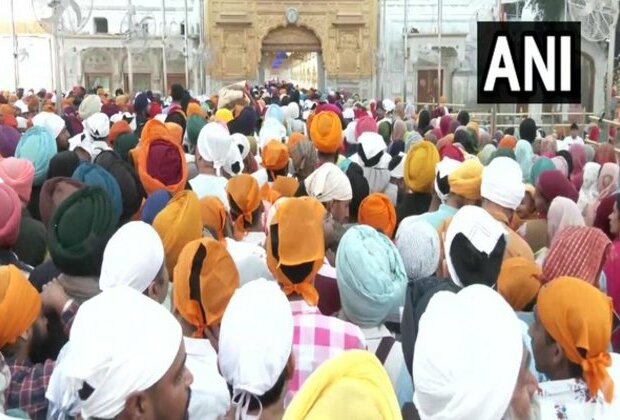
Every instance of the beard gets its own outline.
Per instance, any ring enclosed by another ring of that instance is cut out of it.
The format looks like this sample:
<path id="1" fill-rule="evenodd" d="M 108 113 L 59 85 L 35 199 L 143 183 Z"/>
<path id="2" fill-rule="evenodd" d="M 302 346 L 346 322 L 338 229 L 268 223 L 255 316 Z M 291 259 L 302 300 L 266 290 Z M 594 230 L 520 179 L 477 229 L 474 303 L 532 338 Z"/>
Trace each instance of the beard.
<path id="1" fill-rule="evenodd" d="M 44 313 L 47 319 L 47 334 L 36 324 L 33 325 L 32 338 L 29 353 L 29 358 L 32 364 L 43 363 L 47 360 L 56 360 L 61 349 L 68 340 L 64 330 L 62 322 L 59 315 L 54 311 Z"/>

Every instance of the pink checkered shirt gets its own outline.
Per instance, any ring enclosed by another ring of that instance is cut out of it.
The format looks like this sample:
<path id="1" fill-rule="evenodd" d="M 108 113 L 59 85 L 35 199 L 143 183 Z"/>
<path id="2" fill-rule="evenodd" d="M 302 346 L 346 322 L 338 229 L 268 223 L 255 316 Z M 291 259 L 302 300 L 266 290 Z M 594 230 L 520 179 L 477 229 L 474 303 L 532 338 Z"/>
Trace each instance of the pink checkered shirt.
<path id="1" fill-rule="evenodd" d="M 323 363 L 345 350 L 358 349 L 366 349 L 365 337 L 359 327 L 338 318 L 322 315 L 317 307 L 312 307 L 302 300 L 290 301 L 294 322 L 293 350 L 295 359 L 295 369 L 293 377 L 289 384 L 288 392 L 285 401 L 287 405 L 309 376 L 315 370 Z"/>

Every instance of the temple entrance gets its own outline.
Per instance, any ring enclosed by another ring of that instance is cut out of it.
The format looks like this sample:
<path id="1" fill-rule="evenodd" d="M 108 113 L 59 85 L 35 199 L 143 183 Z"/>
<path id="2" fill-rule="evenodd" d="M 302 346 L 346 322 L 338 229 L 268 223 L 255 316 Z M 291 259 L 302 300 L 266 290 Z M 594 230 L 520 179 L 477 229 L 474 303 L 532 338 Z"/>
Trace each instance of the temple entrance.
<path id="1" fill-rule="evenodd" d="M 303 27 L 294 26 L 278 27 L 270 32 L 262 40 L 261 59 L 258 77 L 259 84 L 268 81 L 282 81 L 291 82 L 301 88 L 317 88 L 322 91 L 325 87 L 325 72 L 323 64 L 321 43 L 317 36 L 310 30 Z"/>

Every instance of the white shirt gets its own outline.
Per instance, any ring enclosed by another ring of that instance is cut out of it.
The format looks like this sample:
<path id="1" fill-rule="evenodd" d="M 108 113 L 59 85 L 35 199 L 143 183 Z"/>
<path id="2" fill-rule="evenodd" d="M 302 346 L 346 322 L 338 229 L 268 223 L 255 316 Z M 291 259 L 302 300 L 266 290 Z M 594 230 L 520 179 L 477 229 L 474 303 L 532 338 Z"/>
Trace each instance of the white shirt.
<path id="1" fill-rule="evenodd" d="M 226 416 L 230 406 L 230 396 L 227 385 L 223 377 L 219 373 L 216 353 L 207 339 L 199 339 L 184 337 L 185 346 L 187 357 L 186 362 L 186 366 L 193 376 L 193 382 L 190 388 L 192 393 L 189 408 L 189 418 L 192 420 L 215 420 L 220 418 Z"/>
<path id="2" fill-rule="evenodd" d="M 231 256 L 237 268 L 239 275 L 240 287 L 248 282 L 260 278 L 264 278 L 269 280 L 273 280 L 272 275 L 267 266 L 265 249 L 259 246 L 249 242 L 236 241 L 226 237 L 227 250 Z"/>
<path id="3" fill-rule="evenodd" d="M 563 141 L 567 147 L 569 147 L 574 144 L 579 144 L 583 145 L 585 144 L 583 139 L 579 136 L 575 137 L 577 138 L 573 138 L 570 136 L 566 136 L 563 140 Z"/>
<path id="4" fill-rule="evenodd" d="M 198 174 L 195 178 L 191 179 L 189 183 L 192 189 L 196 194 L 199 200 L 210 195 L 219 198 L 227 212 L 230 211 L 230 208 L 226 191 L 227 180 L 223 177 L 219 176 L 204 174 Z"/>
<path id="5" fill-rule="evenodd" d="M 246 236 L 242 239 L 242 242 L 247 243 L 249 243 L 257 246 L 263 248 L 265 247 L 266 238 L 266 234 L 263 232 L 247 232 Z"/>

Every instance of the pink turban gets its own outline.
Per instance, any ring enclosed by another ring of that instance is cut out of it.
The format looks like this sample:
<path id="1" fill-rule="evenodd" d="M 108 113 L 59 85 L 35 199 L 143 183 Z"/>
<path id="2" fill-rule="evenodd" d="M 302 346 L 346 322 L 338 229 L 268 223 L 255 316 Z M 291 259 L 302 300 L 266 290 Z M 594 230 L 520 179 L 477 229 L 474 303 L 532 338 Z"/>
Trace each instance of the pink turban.
<path id="1" fill-rule="evenodd" d="M 366 116 L 357 120 L 355 131 L 355 138 L 359 138 L 362 133 L 366 132 L 370 132 L 377 133 L 378 131 L 378 127 L 376 122 L 372 117 Z"/>
<path id="2" fill-rule="evenodd" d="M 22 203 L 26 204 L 29 202 L 35 173 L 33 164 L 29 160 L 11 157 L 0 161 L 0 178 L 17 193 Z"/>
<path id="3" fill-rule="evenodd" d="M 5 183 L 0 183 L 0 248 L 11 248 L 17 240 L 19 234 L 21 219 L 21 202 L 16 192 Z"/>

